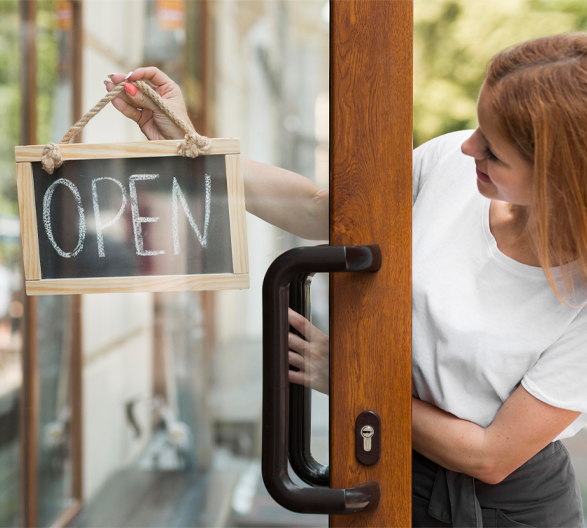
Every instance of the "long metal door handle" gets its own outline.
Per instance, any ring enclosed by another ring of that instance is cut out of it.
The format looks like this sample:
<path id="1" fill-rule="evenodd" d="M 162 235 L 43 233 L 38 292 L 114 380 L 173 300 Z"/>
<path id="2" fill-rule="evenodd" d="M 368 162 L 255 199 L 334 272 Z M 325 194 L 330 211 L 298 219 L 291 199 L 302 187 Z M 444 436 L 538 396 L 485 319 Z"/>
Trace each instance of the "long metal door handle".
<path id="1" fill-rule="evenodd" d="M 321 488 L 302 488 L 293 483 L 289 477 L 287 465 L 288 451 L 289 398 L 288 363 L 288 287 L 291 281 L 303 273 L 364 271 L 377 271 L 381 265 L 381 252 L 377 245 L 365 246 L 324 246 L 296 248 L 286 252 L 276 259 L 268 269 L 263 284 L 263 390 L 262 475 L 267 490 L 276 501 L 289 510 L 300 513 L 329 514 L 344 514 L 355 513 L 377 507 L 380 497 L 380 488 L 378 482 L 370 482 L 351 488 L 343 489 Z"/>

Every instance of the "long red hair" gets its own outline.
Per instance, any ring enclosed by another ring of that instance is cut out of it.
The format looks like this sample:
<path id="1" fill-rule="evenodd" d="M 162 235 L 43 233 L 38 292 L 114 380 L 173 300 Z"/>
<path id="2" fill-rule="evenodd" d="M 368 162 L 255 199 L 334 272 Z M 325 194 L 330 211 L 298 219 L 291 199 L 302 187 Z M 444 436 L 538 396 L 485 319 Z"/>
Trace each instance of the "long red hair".
<path id="1" fill-rule="evenodd" d="M 534 222 L 530 228 L 531 238 L 540 262 L 549 283 L 560 300 L 570 305 L 569 294 L 573 295 L 576 305 L 575 288 L 578 280 L 587 285 L 587 33 L 572 33 L 545 37 L 525 42 L 496 55 L 489 64 L 484 87 L 491 93 L 492 108 L 495 113 L 501 132 L 533 166 L 533 198 L 529 213 Z M 550 268 L 562 265 L 563 292 Z"/>

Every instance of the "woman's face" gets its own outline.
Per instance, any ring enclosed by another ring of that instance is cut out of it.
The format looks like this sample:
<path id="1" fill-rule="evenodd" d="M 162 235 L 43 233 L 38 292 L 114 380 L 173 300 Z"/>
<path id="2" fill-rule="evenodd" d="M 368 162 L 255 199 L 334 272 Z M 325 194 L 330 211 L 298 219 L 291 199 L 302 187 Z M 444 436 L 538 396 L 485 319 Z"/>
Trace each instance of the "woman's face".
<path id="1" fill-rule="evenodd" d="M 521 156 L 515 147 L 498 132 L 496 120 L 489 104 L 492 96 L 483 86 L 480 94 L 477 108 L 479 127 L 462 145 L 462 152 L 474 158 L 477 169 L 477 183 L 480 194 L 488 198 L 524 206 L 530 205 L 532 196 L 532 183 L 533 165 Z"/>

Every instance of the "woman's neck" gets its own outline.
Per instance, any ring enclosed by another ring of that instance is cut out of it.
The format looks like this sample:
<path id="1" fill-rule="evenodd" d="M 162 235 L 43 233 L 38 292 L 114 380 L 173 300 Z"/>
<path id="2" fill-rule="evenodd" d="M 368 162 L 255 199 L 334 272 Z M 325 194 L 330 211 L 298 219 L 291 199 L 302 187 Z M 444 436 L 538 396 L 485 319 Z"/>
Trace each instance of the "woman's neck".
<path id="1" fill-rule="evenodd" d="M 528 207 L 495 200 L 492 200 L 490 206 L 489 223 L 491 232 L 496 241 L 499 250 L 507 256 L 523 264 L 540 267 L 540 262 L 537 254 L 533 247 L 530 231 L 532 221 Z"/>

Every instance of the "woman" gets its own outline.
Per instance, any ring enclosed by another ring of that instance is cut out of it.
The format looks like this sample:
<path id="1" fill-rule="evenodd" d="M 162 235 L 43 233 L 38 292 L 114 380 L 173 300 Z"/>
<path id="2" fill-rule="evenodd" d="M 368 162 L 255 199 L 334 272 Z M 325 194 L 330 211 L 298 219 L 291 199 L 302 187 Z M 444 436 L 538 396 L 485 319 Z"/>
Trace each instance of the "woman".
<path id="1" fill-rule="evenodd" d="M 587 318 L 587 232 L 587 34 L 568 34 L 529 41 L 497 55 L 490 63 L 478 103 L 479 129 L 439 137 L 413 151 L 413 526 L 583 526 L 581 497 L 569 457 L 560 439 L 574 435 L 587 421 Z M 325 239 L 328 233 L 328 195 L 307 179 L 287 171 L 243 159 L 247 210 L 263 219 L 304 238 Z M 328 392 L 328 339 L 298 315 L 290 312 L 290 322 L 308 338 L 308 342 L 290 334 L 290 363 L 302 370 L 290 373 L 290 381 Z M 115 107 L 138 124 L 149 139 L 182 138 L 182 133 L 130 83 L 125 94 L 113 101 Z M 178 86 L 156 68 L 142 68 L 131 73 L 128 80 L 148 79 L 183 119 L 188 119 Z M 107 89 L 124 80 L 124 74 L 114 74 Z"/>

